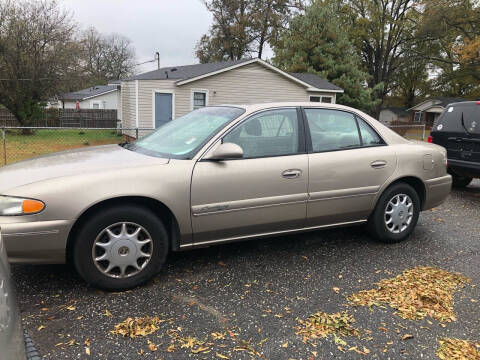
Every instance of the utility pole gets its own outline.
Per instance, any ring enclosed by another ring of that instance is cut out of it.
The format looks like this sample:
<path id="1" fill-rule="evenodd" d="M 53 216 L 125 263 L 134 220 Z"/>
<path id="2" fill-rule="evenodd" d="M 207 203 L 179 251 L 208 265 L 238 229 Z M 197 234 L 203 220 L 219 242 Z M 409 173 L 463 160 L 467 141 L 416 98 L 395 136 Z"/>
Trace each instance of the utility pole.
<path id="1" fill-rule="evenodd" d="M 159 70 L 160 68 L 160 53 L 158 52 L 155 53 L 155 58 L 157 61 L 157 66 Z"/>

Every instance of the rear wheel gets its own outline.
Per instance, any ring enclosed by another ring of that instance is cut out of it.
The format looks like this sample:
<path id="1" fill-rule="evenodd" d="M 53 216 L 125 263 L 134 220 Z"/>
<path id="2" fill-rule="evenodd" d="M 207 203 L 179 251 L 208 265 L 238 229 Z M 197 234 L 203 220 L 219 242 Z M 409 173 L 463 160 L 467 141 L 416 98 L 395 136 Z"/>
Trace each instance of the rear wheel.
<path id="1" fill-rule="evenodd" d="M 378 201 L 376 207 L 369 220 L 368 227 L 370 232 L 377 240 L 388 243 L 392 243 L 399 242 L 407 238 L 411 233 L 417 224 L 420 211 L 420 200 L 418 195 L 414 188 L 407 184 L 403 183 L 398 183 L 385 190 Z"/>
<path id="2" fill-rule="evenodd" d="M 467 186 L 472 182 L 473 178 L 469 177 L 464 177 L 459 175 L 453 174 L 452 173 L 452 178 L 453 184 L 452 184 L 454 188 L 463 188 Z"/>
<path id="3" fill-rule="evenodd" d="M 166 258 L 168 251 L 168 235 L 162 222 L 149 210 L 140 206 L 127 205 L 109 208 L 97 213 L 88 219 L 77 234 L 73 248 L 73 258 L 76 269 L 85 281 L 96 287 L 108 290 L 125 290 L 139 285 L 147 281 L 159 271 Z"/>

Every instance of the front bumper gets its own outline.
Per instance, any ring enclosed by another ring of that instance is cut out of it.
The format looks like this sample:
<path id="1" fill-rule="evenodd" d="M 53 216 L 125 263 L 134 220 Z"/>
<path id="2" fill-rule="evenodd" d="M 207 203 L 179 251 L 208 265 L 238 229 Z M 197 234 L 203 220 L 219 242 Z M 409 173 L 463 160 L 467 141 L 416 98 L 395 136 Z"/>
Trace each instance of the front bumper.
<path id="1" fill-rule="evenodd" d="M 422 210 L 430 209 L 439 205 L 443 203 L 447 198 L 451 191 L 452 185 L 452 175 L 447 175 L 442 177 L 431 179 L 425 181 L 426 187 L 426 193 L 424 205 Z"/>
<path id="2" fill-rule="evenodd" d="M 9 260 L 11 263 L 46 263 L 50 264 L 57 263 L 65 263 L 66 247 L 68 235 L 72 225 L 71 221 L 65 220 L 23 222 L 13 221 L 13 216 L 10 223 L 3 216 L 0 220 L 0 225 Z"/>

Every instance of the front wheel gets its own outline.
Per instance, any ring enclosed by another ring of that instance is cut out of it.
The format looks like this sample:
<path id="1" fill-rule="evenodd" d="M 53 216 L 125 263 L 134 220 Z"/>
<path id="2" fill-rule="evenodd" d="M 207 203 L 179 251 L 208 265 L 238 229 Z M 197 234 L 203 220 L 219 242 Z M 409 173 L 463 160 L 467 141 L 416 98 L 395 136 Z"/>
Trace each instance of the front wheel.
<path id="1" fill-rule="evenodd" d="M 397 183 L 386 190 L 381 196 L 369 220 L 368 226 L 370 233 L 378 240 L 387 243 L 392 243 L 399 242 L 407 238 L 412 232 L 418 221 L 420 210 L 420 200 L 418 194 L 410 185 L 403 183 Z"/>
<path id="2" fill-rule="evenodd" d="M 162 222 L 149 210 L 139 206 L 127 205 L 103 209 L 92 216 L 85 222 L 77 234 L 73 248 L 73 258 L 76 269 L 85 281 L 94 286 L 107 290 L 124 290 L 135 287 L 147 281 L 159 271 L 168 253 L 168 235 Z"/>

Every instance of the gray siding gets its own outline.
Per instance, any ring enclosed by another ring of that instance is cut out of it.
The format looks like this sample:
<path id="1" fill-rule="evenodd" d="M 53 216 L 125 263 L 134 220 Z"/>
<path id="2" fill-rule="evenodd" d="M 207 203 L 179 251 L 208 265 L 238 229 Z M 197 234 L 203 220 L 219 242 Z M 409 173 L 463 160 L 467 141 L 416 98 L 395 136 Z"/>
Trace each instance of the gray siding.
<path id="1" fill-rule="evenodd" d="M 176 88 L 176 117 L 181 116 L 191 111 L 191 95 L 192 89 L 205 89 L 209 90 L 208 97 L 208 105 L 231 104 L 246 104 L 272 102 L 293 101 L 309 101 L 309 95 L 307 92 L 306 87 L 291 80 L 276 72 L 266 68 L 260 64 L 254 63 L 183 85 Z"/>
<path id="2" fill-rule="evenodd" d="M 127 82 L 122 82 L 121 88 L 122 98 L 121 104 L 122 108 L 122 126 L 125 128 L 136 128 L 136 94 L 135 81 L 129 81 Z M 135 131 L 125 131 L 124 133 L 130 136 L 135 136 Z"/>

